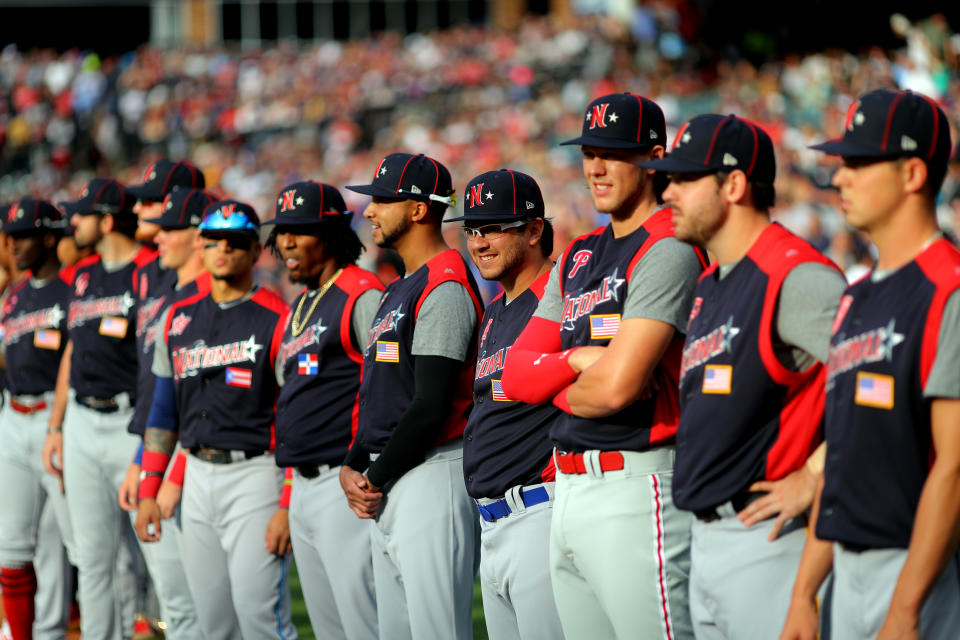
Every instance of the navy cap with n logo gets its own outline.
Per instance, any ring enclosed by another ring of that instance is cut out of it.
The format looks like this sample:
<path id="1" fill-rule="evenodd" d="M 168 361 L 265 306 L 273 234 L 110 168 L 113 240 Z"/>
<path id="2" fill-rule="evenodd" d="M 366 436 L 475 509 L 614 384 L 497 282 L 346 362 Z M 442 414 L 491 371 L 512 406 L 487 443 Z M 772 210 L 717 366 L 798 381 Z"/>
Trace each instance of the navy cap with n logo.
<path id="1" fill-rule="evenodd" d="M 204 212 L 207 207 L 219 199 L 203 189 L 179 189 L 167 195 L 162 204 L 160 216 L 143 220 L 157 225 L 164 229 L 182 229 L 192 227 L 198 227 L 202 221 Z"/>
<path id="2" fill-rule="evenodd" d="M 101 214 L 119 215 L 124 214 L 134 215 L 132 208 L 136 200 L 119 182 L 111 178 L 94 178 L 87 183 L 81 193 L 81 197 L 77 200 L 60 203 L 67 215 L 80 214 L 82 215 Z"/>
<path id="3" fill-rule="evenodd" d="M 18 234 L 43 232 L 48 230 L 63 231 L 66 225 L 59 210 L 51 203 L 42 199 L 26 198 L 10 205 L 6 210 L 6 214 L 3 219 L 3 232 L 10 234 Z"/>
<path id="4" fill-rule="evenodd" d="M 290 184 L 282 188 L 277 197 L 274 218 L 261 224 L 296 225 L 304 225 L 317 224 L 325 219 L 335 219 L 349 221 L 352 216 L 352 211 L 347 210 L 344 200 L 338 189 L 332 185 L 313 181 L 303 181 Z"/>
<path id="5" fill-rule="evenodd" d="M 662 110 L 655 102 L 637 94 L 627 93 L 619 93 L 602 96 L 592 101 L 587 107 L 583 123 L 581 136 L 561 143 L 561 145 L 576 145 L 638 151 L 646 151 L 658 145 L 666 147 L 666 133 L 665 120 Z"/>
<path id="6" fill-rule="evenodd" d="M 468 183 L 463 200 L 464 215 L 445 220 L 445 222 L 465 221 L 488 221 L 492 222 L 545 217 L 545 208 L 541 191 L 535 180 L 527 174 L 508 169 L 502 169 L 483 173 L 475 177 Z"/>
<path id="7" fill-rule="evenodd" d="M 451 176 L 447 168 L 439 162 L 422 154 L 394 153 L 388 155 L 381 160 L 375 171 L 372 183 L 367 185 L 350 185 L 345 188 L 358 193 L 379 197 L 399 199 L 411 199 L 426 202 L 434 201 L 453 206 L 455 202 Z"/>
<path id="8" fill-rule="evenodd" d="M 144 173 L 142 184 L 128 187 L 128 192 L 135 198 L 142 201 L 161 202 L 165 196 L 180 188 L 194 188 L 201 189 L 205 187 L 205 179 L 203 173 L 191 163 L 184 161 L 174 161 L 166 159 L 162 159 L 148 166 Z"/>

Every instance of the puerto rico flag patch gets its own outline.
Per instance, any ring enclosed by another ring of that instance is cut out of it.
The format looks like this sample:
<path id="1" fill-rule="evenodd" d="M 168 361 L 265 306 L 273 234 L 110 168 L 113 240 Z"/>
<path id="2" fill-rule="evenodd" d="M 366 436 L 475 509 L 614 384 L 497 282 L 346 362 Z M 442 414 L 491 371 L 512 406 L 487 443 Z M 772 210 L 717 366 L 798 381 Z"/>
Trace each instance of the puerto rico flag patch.
<path id="1" fill-rule="evenodd" d="M 225 380 L 227 385 L 242 388 L 252 388 L 252 371 L 248 369 L 237 368 L 233 367 L 226 367 Z"/>
<path id="2" fill-rule="evenodd" d="M 299 375 L 316 375 L 318 372 L 318 354 L 299 354 L 298 359 L 298 371 Z"/>
<path id="3" fill-rule="evenodd" d="M 501 380 L 497 379 L 492 379 L 491 382 L 492 393 L 492 397 L 494 401 L 511 401 L 505 393 L 504 393 L 502 385 Z"/>
<path id="4" fill-rule="evenodd" d="M 709 394 L 730 394 L 732 386 L 732 365 L 707 365 L 704 370 L 702 389 L 702 393 Z"/>
<path id="5" fill-rule="evenodd" d="M 859 405 L 888 410 L 894 407 L 894 378 L 888 375 L 878 374 L 862 371 L 858 371 L 856 380 L 855 403 Z"/>
<path id="6" fill-rule="evenodd" d="M 49 329 L 36 329 L 34 335 L 34 346 L 38 348 L 53 350 L 59 349 L 61 342 L 61 334 L 59 330 Z"/>
<path id="7" fill-rule="evenodd" d="M 395 342 L 377 341 L 376 346 L 376 362 L 384 362 L 399 363 L 399 343 Z"/>
<path id="8" fill-rule="evenodd" d="M 621 316 L 620 314 L 597 314 L 595 315 L 590 315 L 590 319 L 591 339 L 609 339 L 616 335 L 619 329 Z"/>

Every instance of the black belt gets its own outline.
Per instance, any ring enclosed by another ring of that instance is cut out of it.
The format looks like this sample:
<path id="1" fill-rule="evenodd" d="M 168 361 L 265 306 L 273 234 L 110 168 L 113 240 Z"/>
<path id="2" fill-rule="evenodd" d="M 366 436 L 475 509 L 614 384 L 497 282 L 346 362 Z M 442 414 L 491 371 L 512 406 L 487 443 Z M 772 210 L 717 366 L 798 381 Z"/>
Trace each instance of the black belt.
<path id="1" fill-rule="evenodd" d="M 102 413 L 113 413 L 119 411 L 120 406 L 115 396 L 106 397 L 88 396 L 76 396 L 76 401 L 80 404 L 92 410 Z"/>
<path id="2" fill-rule="evenodd" d="M 741 492 L 732 497 L 730 502 L 736 512 L 740 512 L 754 501 L 767 494 L 764 492 Z M 713 507 L 693 512 L 694 516 L 699 520 L 705 522 L 712 522 L 718 520 L 722 517 L 717 511 L 717 507 Z"/>
<path id="3" fill-rule="evenodd" d="M 264 455 L 270 452 L 262 450 L 251 451 L 247 450 L 229 450 L 206 447 L 193 447 L 189 453 L 195 457 L 206 462 L 216 464 L 229 464 L 254 458 Z"/>
<path id="4" fill-rule="evenodd" d="M 312 465 L 309 464 L 305 465 L 301 465 L 296 468 L 300 475 L 307 479 L 314 479 L 320 475 L 320 469 L 319 465 Z"/>

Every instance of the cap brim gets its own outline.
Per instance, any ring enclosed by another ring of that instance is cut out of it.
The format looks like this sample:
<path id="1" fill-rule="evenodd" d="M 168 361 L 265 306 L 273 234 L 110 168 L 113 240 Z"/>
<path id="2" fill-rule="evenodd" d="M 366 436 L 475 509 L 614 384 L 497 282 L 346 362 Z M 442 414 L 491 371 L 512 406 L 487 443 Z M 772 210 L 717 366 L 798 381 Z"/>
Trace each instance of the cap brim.
<path id="1" fill-rule="evenodd" d="M 587 135 L 561 142 L 560 145 L 575 145 L 614 149 L 644 151 L 650 149 L 657 144 L 655 141 L 649 141 L 645 143 L 639 143 L 631 141 L 620 140 L 608 137 Z"/>
<path id="2" fill-rule="evenodd" d="M 709 173 L 716 172 L 717 169 L 705 166 L 699 162 L 684 159 L 678 157 L 668 156 L 664 158 L 637 163 L 639 167 L 661 171 L 665 173 Z"/>
<path id="3" fill-rule="evenodd" d="M 544 214 L 520 215 L 515 215 L 512 213 L 504 214 L 491 214 L 468 216 L 466 215 L 442 220 L 443 223 L 458 222 L 477 222 L 484 223 L 511 222 L 521 220 L 532 220 L 536 218 L 543 218 Z"/>
<path id="4" fill-rule="evenodd" d="M 144 218 L 139 219 L 143 222 L 153 224 L 160 226 L 164 226 L 163 223 L 163 216 L 158 216 L 160 217 Z"/>
<path id="5" fill-rule="evenodd" d="M 372 184 L 366 185 L 347 185 L 345 189 L 358 193 L 374 197 L 388 198 L 398 200 L 414 200 L 430 202 L 430 194 L 414 194 L 407 191 L 400 193 L 385 189 Z"/>
<path id="6" fill-rule="evenodd" d="M 90 215 L 99 214 L 99 212 L 94 211 L 82 206 L 80 201 L 67 201 L 59 203 L 66 217 L 68 217 L 76 214 L 83 215 Z"/>
<path id="7" fill-rule="evenodd" d="M 147 189 L 145 185 L 136 185 L 125 188 L 128 193 L 138 200 L 143 201 L 160 202 L 164 199 L 161 194 L 158 198 L 155 193 Z"/>
<path id="8" fill-rule="evenodd" d="M 895 154 L 884 153 L 876 148 L 868 147 L 840 139 L 834 139 L 815 145 L 808 146 L 809 148 L 830 155 L 835 155 L 847 157 L 884 157 Z"/>

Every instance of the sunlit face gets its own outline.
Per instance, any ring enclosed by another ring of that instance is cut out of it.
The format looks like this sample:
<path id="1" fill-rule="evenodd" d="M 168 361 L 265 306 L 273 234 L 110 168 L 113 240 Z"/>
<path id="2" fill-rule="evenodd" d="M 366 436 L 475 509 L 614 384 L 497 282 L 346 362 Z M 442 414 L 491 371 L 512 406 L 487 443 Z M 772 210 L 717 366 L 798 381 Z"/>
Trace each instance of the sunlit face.
<path id="1" fill-rule="evenodd" d="M 104 236 L 101 227 L 102 216 L 95 214 L 74 214 L 71 218 L 71 223 L 75 230 L 74 235 L 74 239 L 76 246 L 80 249 L 84 249 L 92 247 Z"/>
<path id="2" fill-rule="evenodd" d="M 134 204 L 133 211 L 138 217 L 138 224 L 135 237 L 139 242 L 153 242 L 160 229 L 158 225 L 144 221 L 147 219 L 159 217 L 162 213 L 162 202 L 138 201 Z"/>
<path id="3" fill-rule="evenodd" d="M 480 225 L 474 226 L 488 233 L 467 235 L 467 247 L 471 257 L 483 278 L 490 281 L 497 281 L 515 274 L 522 268 L 527 257 L 531 240 L 528 225 L 489 232 L 493 228 L 499 229 L 499 225 Z"/>
<path id="4" fill-rule="evenodd" d="M 672 209 L 675 228 L 675 235 L 679 240 L 704 247 L 722 226 L 727 217 L 721 195 L 721 188 L 713 174 L 671 174 L 669 185 L 663 194 L 664 201 Z"/>
<path id="5" fill-rule="evenodd" d="M 637 166 L 637 163 L 649 159 L 649 155 L 631 151 L 582 146 L 582 161 L 583 169 L 597 212 L 619 216 L 626 216 L 631 214 L 641 200 L 648 180 L 653 179 L 648 170 Z"/>
<path id="6" fill-rule="evenodd" d="M 215 280 L 233 281 L 242 279 L 250 275 L 259 257 L 261 249 L 259 242 L 250 236 L 243 234 L 210 233 L 203 235 L 203 265 Z"/>
<path id="7" fill-rule="evenodd" d="M 895 208 L 901 204 L 904 194 L 900 173 L 900 163 L 896 160 L 888 160 L 845 158 L 843 164 L 836 172 L 832 180 L 833 185 L 839 189 L 840 205 L 846 217 L 848 224 L 855 228 L 867 231 L 884 221 Z"/>
<path id="8" fill-rule="evenodd" d="M 168 269 L 178 269 L 187 263 L 202 244 L 197 228 L 190 227 L 182 229 L 160 229 L 155 237 L 159 253 L 161 266 Z"/>
<path id="9" fill-rule="evenodd" d="M 290 280 L 295 283 L 306 284 L 318 281 L 326 263 L 327 256 L 323 242 L 319 236 L 314 233 L 304 233 L 304 231 L 311 231 L 310 227 L 298 226 L 285 226 L 281 225 L 277 227 L 276 244 L 286 267 L 289 271 Z"/>
<path id="10" fill-rule="evenodd" d="M 413 224 L 411 216 L 415 210 L 418 202 L 410 200 L 403 200 L 374 196 L 371 202 L 363 212 L 364 217 L 371 222 L 373 240 L 379 247 L 392 248 L 406 233 Z"/>

